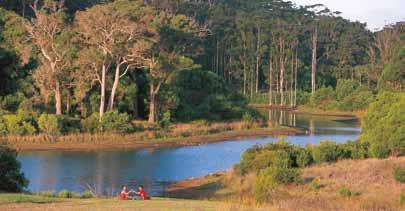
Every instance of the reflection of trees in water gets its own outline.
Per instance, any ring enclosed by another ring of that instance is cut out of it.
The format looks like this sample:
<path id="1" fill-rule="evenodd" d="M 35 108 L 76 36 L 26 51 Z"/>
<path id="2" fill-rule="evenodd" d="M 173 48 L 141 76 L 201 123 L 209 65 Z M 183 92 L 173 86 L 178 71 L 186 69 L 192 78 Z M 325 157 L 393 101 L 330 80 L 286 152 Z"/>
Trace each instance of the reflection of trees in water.
<path id="1" fill-rule="evenodd" d="M 293 112 L 287 110 L 277 109 L 269 109 L 268 114 L 268 120 L 270 125 L 290 126 L 296 126 L 296 114 Z"/>

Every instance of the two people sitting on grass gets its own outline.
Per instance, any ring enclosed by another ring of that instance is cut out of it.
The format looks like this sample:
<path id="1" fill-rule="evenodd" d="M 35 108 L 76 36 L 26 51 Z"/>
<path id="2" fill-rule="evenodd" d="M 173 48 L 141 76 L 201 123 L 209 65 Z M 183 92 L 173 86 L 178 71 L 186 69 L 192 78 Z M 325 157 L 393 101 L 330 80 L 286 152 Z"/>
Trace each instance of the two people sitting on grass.
<path id="1" fill-rule="evenodd" d="M 143 186 L 142 185 L 138 187 L 138 191 L 131 190 L 127 191 L 127 187 L 125 185 L 121 185 L 121 191 L 119 196 L 121 200 L 149 200 L 150 198 L 146 192 Z"/>

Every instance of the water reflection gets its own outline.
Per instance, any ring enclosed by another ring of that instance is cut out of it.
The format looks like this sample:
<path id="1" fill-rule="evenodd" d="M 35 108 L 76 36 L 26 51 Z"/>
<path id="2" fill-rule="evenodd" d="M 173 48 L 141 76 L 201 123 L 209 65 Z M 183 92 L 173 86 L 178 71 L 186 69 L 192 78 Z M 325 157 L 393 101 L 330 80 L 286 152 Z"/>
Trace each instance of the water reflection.
<path id="1" fill-rule="evenodd" d="M 143 184 L 149 192 L 155 195 L 161 194 L 168 182 L 193 177 L 198 177 L 221 170 L 226 170 L 239 161 L 242 153 L 251 146 L 258 144 L 265 144 L 276 140 L 276 137 L 267 137 L 238 140 L 227 140 L 223 142 L 204 145 L 173 148 L 167 148 L 152 150 L 136 150 L 73 152 L 29 152 L 20 154 L 19 159 L 22 163 L 22 169 L 30 181 L 29 189 L 33 191 L 54 190 L 58 191 L 65 189 L 76 191 L 82 191 L 88 189 L 108 195 L 117 193 L 120 184 L 129 184 L 129 188 L 136 188 L 136 185 Z M 309 135 L 290 136 L 286 138 L 289 142 L 300 145 L 305 145 L 309 143 L 317 143 L 323 140 L 329 140 L 340 142 L 357 139 L 360 130 L 356 121 L 333 121 L 329 118 L 298 115 L 293 113 L 268 111 L 269 118 L 274 124 L 293 125 L 309 130 Z"/>

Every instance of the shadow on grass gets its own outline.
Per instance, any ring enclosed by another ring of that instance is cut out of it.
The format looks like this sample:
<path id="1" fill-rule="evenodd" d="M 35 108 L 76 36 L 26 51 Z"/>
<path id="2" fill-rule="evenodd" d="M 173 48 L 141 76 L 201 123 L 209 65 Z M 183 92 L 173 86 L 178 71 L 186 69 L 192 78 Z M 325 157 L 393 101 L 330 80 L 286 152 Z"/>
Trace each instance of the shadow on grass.
<path id="1" fill-rule="evenodd" d="M 220 191 L 224 189 L 226 187 L 219 181 L 215 181 L 196 186 L 188 187 L 184 187 L 173 189 L 175 190 L 166 191 L 165 195 L 166 197 L 184 199 L 204 199 L 217 198 L 220 196 L 224 196 L 227 194 L 225 193 L 217 193 Z"/>

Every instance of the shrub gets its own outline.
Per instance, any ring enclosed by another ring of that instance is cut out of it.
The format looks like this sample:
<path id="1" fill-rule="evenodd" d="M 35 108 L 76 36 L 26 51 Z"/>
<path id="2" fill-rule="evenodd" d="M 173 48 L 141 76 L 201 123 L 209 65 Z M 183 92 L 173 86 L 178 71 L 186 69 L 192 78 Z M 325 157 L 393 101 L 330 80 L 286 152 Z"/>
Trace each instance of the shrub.
<path id="1" fill-rule="evenodd" d="M 21 165 L 17 158 L 17 153 L 16 151 L 5 146 L 0 146 L 0 191 L 9 192 L 20 192 L 28 186 L 28 181 L 25 177 L 21 170 Z"/>
<path id="2" fill-rule="evenodd" d="M 100 123 L 99 118 L 99 114 L 97 113 L 93 113 L 93 114 L 86 118 L 82 120 L 81 120 L 80 124 L 81 126 L 81 130 L 87 132 L 91 132 L 91 133 L 100 131 L 101 124 Z"/>
<path id="3" fill-rule="evenodd" d="M 318 145 L 314 145 L 310 146 L 313 159 L 318 164 L 326 162 L 336 162 L 342 154 L 341 150 L 338 146 L 338 145 L 332 142 L 328 141 L 323 141 Z"/>
<path id="4" fill-rule="evenodd" d="M 403 167 L 396 167 L 394 170 L 394 176 L 395 180 L 401 183 L 405 183 L 405 168 Z"/>
<path id="5" fill-rule="evenodd" d="M 101 126 L 103 130 L 103 131 L 114 132 L 122 133 L 129 132 L 133 130 L 133 127 L 130 121 L 131 120 L 130 116 L 126 113 L 112 112 L 109 112 L 105 113 L 101 121 Z"/>
<path id="6" fill-rule="evenodd" d="M 349 141 L 347 142 L 339 145 L 341 148 L 342 154 L 342 158 L 351 159 L 364 159 L 368 157 L 368 147 L 369 149 L 368 143 L 359 141 Z"/>
<path id="7" fill-rule="evenodd" d="M 48 134 L 57 135 L 61 134 L 62 127 L 60 119 L 57 115 L 51 114 L 43 114 L 39 117 L 38 121 L 38 125 L 41 131 Z"/>
<path id="8" fill-rule="evenodd" d="M 48 191 L 43 191 L 35 193 L 36 195 L 46 197 L 55 197 L 56 195 L 55 196 L 55 191 L 50 190 Z"/>
<path id="9" fill-rule="evenodd" d="M 345 187 L 344 187 L 340 189 L 339 190 L 339 194 L 343 197 L 351 197 L 360 195 L 361 193 L 357 191 L 353 191 Z"/>
<path id="10" fill-rule="evenodd" d="M 165 111 L 167 112 L 164 112 L 162 119 L 160 122 L 160 126 L 165 129 L 167 129 L 169 127 L 171 120 L 171 115 L 169 111 Z"/>
<path id="11" fill-rule="evenodd" d="M 6 135 L 8 133 L 7 128 L 6 122 L 4 120 L 0 115 L 0 136 L 2 135 Z"/>
<path id="12" fill-rule="evenodd" d="M 366 109 L 369 105 L 371 103 L 375 100 L 373 95 L 372 92 L 368 91 L 362 91 L 360 90 L 355 92 L 348 95 L 341 100 L 338 106 L 340 110 L 351 110 L 349 111 L 358 110 L 362 110 Z"/>
<path id="13" fill-rule="evenodd" d="M 7 131 L 7 133 L 15 135 L 31 135 L 37 132 L 37 125 L 38 113 L 32 110 L 18 109 L 16 113 L 17 114 L 7 114 L 2 116 L 3 122 L 5 125 L 6 130 L 3 130 L 3 132 Z"/>
<path id="14" fill-rule="evenodd" d="M 341 100 L 347 96 L 350 95 L 355 92 L 359 85 L 358 82 L 350 79 L 340 79 L 337 81 L 336 92 L 336 96 L 338 100 Z"/>
<path id="15" fill-rule="evenodd" d="M 300 168 L 306 167 L 312 164 L 313 162 L 313 158 L 310 150 L 306 148 L 300 150 L 298 155 L 297 158 L 297 163 L 298 167 L 302 167 Z"/>
<path id="16" fill-rule="evenodd" d="M 362 121 L 362 131 L 360 139 L 364 142 L 369 143 L 370 147 L 369 146 L 370 155 L 374 157 L 383 158 L 387 157 L 390 155 L 397 156 L 405 154 L 405 113 L 402 111 L 405 106 L 405 93 L 382 93 L 377 96 L 377 100 L 369 105 L 367 113 Z"/>
<path id="17" fill-rule="evenodd" d="M 261 171 L 259 175 L 254 184 L 253 191 L 254 198 L 259 202 L 263 202 L 268 200 L 273 192 L 275 187 L 280 184 L 288 184 L 293 183 L 298 181 L 299 177 L 298 171 L 292 168 L 288 168 L 276 167 L 272 166 L 265 169 Z"/>
<path id="18" fill-rule="evenodd" d="M 320 107 L 324 110 L 326 110 L 328 105 L 330 102 L 335 100 L 336 99 L 335 92 L 332 87 L 322 87 L 314 94 L 316 95 L 311 96 L 310 102 L 313 107 Z"/>
<path id="19" fill-rule="evenodd" d="M 75 194 L 73 192 L 66 190 L 61 190 L 58 195 L 58 197 L 63 198 L 73 198 Z"/>
<path id="20" fill-rule="evenodd" d="M 92 192 L 90 191 L 86 191 L 82 193 L 81 192 L 80 198 L 84 199 L 93 198 L 94 196 Z"/>

